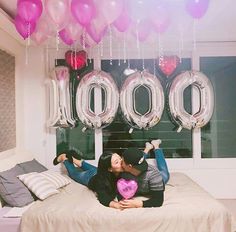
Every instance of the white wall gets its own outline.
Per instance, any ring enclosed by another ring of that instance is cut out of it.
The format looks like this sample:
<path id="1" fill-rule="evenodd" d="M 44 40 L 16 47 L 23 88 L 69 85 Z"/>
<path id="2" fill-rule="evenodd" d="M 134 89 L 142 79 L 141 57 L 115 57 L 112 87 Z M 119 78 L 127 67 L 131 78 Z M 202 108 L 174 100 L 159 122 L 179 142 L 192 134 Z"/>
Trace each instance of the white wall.
<path id="1" fill-rule="evenodd" d="M 28 63 L 26 66 L 25 57 L 25 45 L 17 38 L 16 34 L 13 33 L 0 28 L 0 48 L 7 51 L 16 56 L 16 93 L 17 143 L 17 148 L 22 148 L 31 151 L 35 156 L 35 157 L 49 168 L 55 168 L 52 164 L 52 159 L 54 158 L 56 149 L 56 143 L 55 130 L 50 131 L 45 128 L 46 116 L 45 91 L 44 82 L 48 75 L 48 71 L 52 68 L 53 64 L 52 60 L 56 57 L 63 57 L 63 52 L 55 56 L 55 52 L 50 52 L 51 56 L 49 60 L 45 58 L 45 52 L 42 48 L 36 47 L 30 47 L 28 53 Z M 167 160 L 171 171 L 177 171 L 186 173 L 216 198 L 236 198 L 236 183 L 234 180 L 234 176 L 236 176 L 235 159 L 213 160 L 207 163 L 200 161 L 199 154 L 194 154 L 194 159 L 186 160 Z M 12 30 L 12 24 L 9 22 L 4 25 Z M 50 67 L 49 69 L 45 69 L 45 65 Z M 98 140 L 97 144 L 102 144 Z M 96 151 L 100 151 L 99 147 Z M 147 57 L 148 53 L 144 56 Z M 116 55 L 114 51 L 114 56 Z"/>

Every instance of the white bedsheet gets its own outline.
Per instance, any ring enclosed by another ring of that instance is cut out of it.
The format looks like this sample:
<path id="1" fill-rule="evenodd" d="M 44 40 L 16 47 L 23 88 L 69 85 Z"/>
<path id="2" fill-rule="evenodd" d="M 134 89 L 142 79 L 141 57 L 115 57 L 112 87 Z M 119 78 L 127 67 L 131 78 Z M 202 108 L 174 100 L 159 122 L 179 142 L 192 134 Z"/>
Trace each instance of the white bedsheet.
<path id="1" fill-rule="evenodd" d="M 21 230 L 23 232 L 80 232 L 143 232 L 152 232 L 156 231 L 161 232 L 231 232 L 236 231 L 232 215 L 227 211 L 225 207 L 206 192 L 188 177 L 180 173 L 172 173 L 169 183 L 166 187 L 164 205 L 159 208 L 146 208 L 130 209 L 121 211 L 100 205 L 93 192 L 81 185 L 74 182 L 62 189 L 60 194 L 57 194 L 43 201 L 38 201 L 24 213 L 22 217 Z"/>

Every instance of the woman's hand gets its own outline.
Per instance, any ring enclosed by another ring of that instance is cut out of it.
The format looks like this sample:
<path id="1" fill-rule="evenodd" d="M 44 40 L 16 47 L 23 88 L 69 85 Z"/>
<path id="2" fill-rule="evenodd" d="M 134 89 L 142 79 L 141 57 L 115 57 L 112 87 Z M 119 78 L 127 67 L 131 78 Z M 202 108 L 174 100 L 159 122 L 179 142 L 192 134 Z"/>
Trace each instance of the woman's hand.
<path id="1" fill-rule="evenodd" d="M 115 201 L 111 201 L 109 205 L 109 207 L 122 210 L 124 209 L 122 208 L 120 202 Z"/>
<path id="2" fill-rule="evenodd" d="M 142 208 L 143 206 L 143 201 L 138 199 L 131 199 L 127 200 L 122 200 L 119 202 L 121 206 L 123 209 L 134 208 Z"/>

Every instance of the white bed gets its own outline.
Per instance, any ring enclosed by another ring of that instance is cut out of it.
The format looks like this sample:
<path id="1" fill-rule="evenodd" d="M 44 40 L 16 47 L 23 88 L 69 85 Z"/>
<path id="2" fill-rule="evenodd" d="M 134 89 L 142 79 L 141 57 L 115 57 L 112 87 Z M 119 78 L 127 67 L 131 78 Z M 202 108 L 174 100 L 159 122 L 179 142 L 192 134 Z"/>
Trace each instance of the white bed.
<path id="1" fill-rule="evenodd" d="M 181 173 L 171 173 L 170 179 L 166 187 L 164 205 L 159 208 L 148 208 L 130 209 L 122 211 L 106 207 L 100 204 L 96 198 L 95 194 L 86 187 L 74 182 L 60 189 L 60 193 L 52 196 L 42 201 L 38 200 L 24 212 L 21 218 L 4 218 L 3 215 L 10 209 L 6 208 L 0 209 L 0 231 L 13 232 L 19 232 L 19 228 L 24 232 L 95 232 L 114 232 L 116 231 L 123 232 L 127 231 L 132 232 L 147 232 L 151 231 L 166 232 L 234 232 L 236 227 L 231 214 L 227 211 L 225 207 L 206 192 L 198 185 L 188 177 Z M 32 156 L 27 153 L 17 152 L 19 154 L 1 159 L 0 166 L 0 171 L 6 170 L 12 167 L 17 163 L 32 159 Z"/>
<path id="2" fill-rule="evenodd" d="M 135 232 L 142 231 L 149 232 L 153 231 L 164 232 L 231 232 L 236 231 L 232 216 L 225 207 L 212 197 L 188 177 L 181 173 L 172 173 L 169 183 L 166 187 L 165 196 L 165 200 L 163 206 L 159 208 L 148 208 L 130 209 L 122 211 L 106 207 L 100 204 L 93 193 L 85 187 L 77 183 L 73 182 L 69 185 L 61 189 L 61 193 L 50 197 L 44 201 L 38 201 L 24 213 L 22 217 L 21 228 L 21 232 L 30 232 L 35 231 L 40 232 L 44 232 L 48 231 L 53 232 L 71 232 L 75 231 L 80 232 L 106 232 L 124 231 Z"/>

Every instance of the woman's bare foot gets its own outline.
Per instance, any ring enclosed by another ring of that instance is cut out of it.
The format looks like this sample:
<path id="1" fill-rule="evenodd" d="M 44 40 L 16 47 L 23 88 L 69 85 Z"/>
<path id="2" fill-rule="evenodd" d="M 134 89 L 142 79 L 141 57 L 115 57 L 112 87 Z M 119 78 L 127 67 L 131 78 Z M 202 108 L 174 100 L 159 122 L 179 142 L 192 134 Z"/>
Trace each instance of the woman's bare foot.
<path id="1" fill-rule="evenodd" d="M 73 162 L 76 166 L 81 167 L 82 165 L 83 160 L 79 160 L 75 158 L 72 156 Z"/>
<path id="2" fill-rule="evenodd" d="M 67 159 L 66 154 L 63 153 L 61 154 L 60 155 L 55 157 L 53 161 L 53 164 L 56 165 L 62 162 L 65 162 L 63 161 Z"/>
<path id="3" fill-rule="evenodd" d="M 64 153 L 62 154 L 61 154 L 57 157 L 57 161 L 60 163 L 61 162 L 65 162 L 63 161 L 67 160 L 66 154 Z"/>
<path id="4" fill-rule="evenodd" d="M 143 152 L 147 154 L 148 152 L 149 154 L 149 151 L 153 149 L 153 145 L 151 143 L 147 142 L 146 141 L 144 151 Z"/>
<path id="5" fill-rule="evenodd" d="M 154 149 L 159 149 L 159 147 L 162 141 L 159 139 L 155 140 L 152 140 L 151 143 L 153 145 Z"/>

